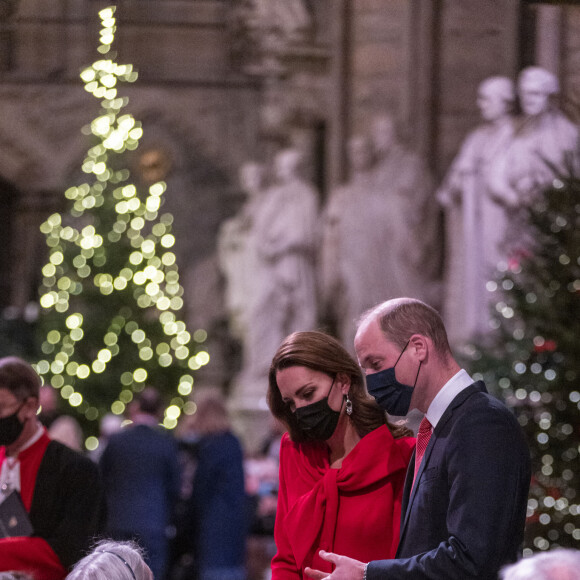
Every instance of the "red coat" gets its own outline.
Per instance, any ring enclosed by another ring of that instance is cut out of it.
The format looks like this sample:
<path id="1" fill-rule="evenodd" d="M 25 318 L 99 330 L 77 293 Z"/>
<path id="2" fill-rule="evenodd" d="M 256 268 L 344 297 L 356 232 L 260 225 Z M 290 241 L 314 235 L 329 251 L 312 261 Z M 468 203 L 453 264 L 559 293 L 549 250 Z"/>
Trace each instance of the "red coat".
<path id="1" fill-rule="evenodd" d="M 278 551 L 272 561 L 272 580 L 307 580 L 303 570 L 307 566 L 331 573 L 331 564 L 317 556 L 320 549 L 348 556 L 364 562 L 394 558 L 399 538 L 402 491 L 407 468 L 415 443 L 414 437 L 395 440 L 386 426 L 382 426 L 364 437 L 345 458 L 340 469 L 330 469 L 328 449 L 325 443 L 293 443 L 286 433 L 282 439 L 280 453 L 280 483 L 274 536 Z"/>

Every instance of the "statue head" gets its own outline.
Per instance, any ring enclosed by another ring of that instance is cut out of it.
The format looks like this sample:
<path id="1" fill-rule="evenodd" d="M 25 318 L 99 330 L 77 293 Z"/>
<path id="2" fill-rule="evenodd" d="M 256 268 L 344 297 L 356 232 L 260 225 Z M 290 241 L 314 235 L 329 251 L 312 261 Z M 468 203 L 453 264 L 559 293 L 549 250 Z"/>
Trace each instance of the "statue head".
<path id="1" fill-rule="evenodd" d="M 515 89 L 514 82 L 507 77 L 495 76 L 484 80 L 479 86 L 477 99 L 477 103 L 482 117 L 485 121 L 494 121 L 507 115 L 512 112 L 515 99 Z"/>
<path id="2" fill-rule="evenodd" d="M 372 127 L 372 138 L 374 149 L 378 156 L 381 157 L 389 152 L 393 147 L 397 141 L 396 126 L 395 122 L 392 116 L 388 114 L 381 114 L 374 119 Z"/>
<path id="3" fill-rule="evenodd" d="M 265 174 L 265 168 L 261 163 L 254 161 L 250 161 L 243 163 L 239 170 L 239 181 L 243 191 L 251 195 L 259 193 L 264 188 Z"/>
<path id="4" fill-rule="evenodd" d="M 538 115 L 548 110 L 550 106 L 550 97 L 559 92 L 559 84 L 555 75 L 545 69 L 538 67 L 527 67 L 521 71 L 518 80 L 518 93 L 522 110 L 527 115 Z"/>
<path id="5" fill-rule="evenodd" d="M 372 144 L 369 138 L 360 135 L 356 135 L 351 137 L 348 143 L 348 155 L 350 168 L 353 173 L 363 172 L 369 169 L 373 164 L 373 151 Z"/>

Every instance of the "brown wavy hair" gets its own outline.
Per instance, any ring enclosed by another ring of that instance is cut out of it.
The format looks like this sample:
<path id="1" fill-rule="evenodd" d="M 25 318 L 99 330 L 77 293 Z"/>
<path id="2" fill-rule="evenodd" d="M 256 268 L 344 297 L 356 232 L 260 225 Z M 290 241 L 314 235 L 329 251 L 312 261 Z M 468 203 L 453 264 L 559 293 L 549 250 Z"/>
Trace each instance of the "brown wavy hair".
<path id="1" fill-rule="evenodd" d="M 359 366 L 338 340 L 331 336 L 319 331 L 303 331 L 291 334 L 282 342 L 274 356 L 269 371 L 269 383 L 267 397 L 268 405 L 273 415 L 285 425 L 292 440 L 299 442 L 303 440 L 293 412 L 283 400 L 276 379 L 277 372 L 293 366 L 300 366 L 324 373 L 333 379 L 341 372 L 350 378 L 349 398 L 352 402 L 353 413 L 348 417 L 361 438 L 382 425 L 388 425 L 395 438 L 412 435 L 411 431 L 404 427 L 389 424 L 385 413 L 367 392 L 363 375 Z"/>

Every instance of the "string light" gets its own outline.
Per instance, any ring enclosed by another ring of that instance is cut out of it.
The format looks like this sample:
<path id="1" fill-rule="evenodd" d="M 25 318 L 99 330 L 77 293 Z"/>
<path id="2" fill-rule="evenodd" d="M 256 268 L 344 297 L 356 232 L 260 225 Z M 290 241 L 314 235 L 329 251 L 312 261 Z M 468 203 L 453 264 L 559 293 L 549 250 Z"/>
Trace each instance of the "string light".
<path id="1" fill-rule="evenodd" d="M 89 148 L 81 167 L 88 181 L 68 188 L 63 194 L 70 205 L 69 212 L 50 215 L 40 227 L 50 250 L 48 260 L 42 269 L 42 282 L 39 299 L 47 332 L 41 347 L 44 357 L 35 366 L 44 381 L 59 390 L 61 397 L 88 422 L 94 424 L 106 413 L 122 414 L 148 381 L 171 396 L 171 401 L 164 413 L 163 425 L 172 429 L 183 412 L 195 413 L 195 405 L 188 399 L 194 391 L 194 378 L 191 372 L 209 363 L 210 355 L 201 347 L 208 337 L 204 329 L 197 329 L 192 335 L 180 317 L 183 301 L 176 256 L 173 251 L 176 241 L 170 229 L 174 218 L 168 213 L 159 216 L 168 185 L 161 181 L 149 185 L 143 193 L 140 184 L 130 182 L 130 170 L 123 167 L 123 154 L 137 148 L 143 135 L 141 123 L 123 110 L 129 101 L 118 94 L 119 85 L 136 81 L 137 75 L 131 64 L 118 64 L 112 51 L 116 30 L 115 7 L 99 11 L 101 22 L 99 53 L 102 57 L 80 73 L 85 90 L 100 101 L 101 111 L 82 132 L 97 142 Z M 85 441 L 87 449 L 95 449 L 99 440 L 92 433 Z"/>
<path id="2" fill-rule="evenodd" d="M 508 263 L 499 264 L 496 278 L 485 285 L 494 303 L 492 333 L 485 344 L 473 345 L 465 353 L 469 358 L 466 362 L 472 372 L 485 380 L 491 391 L 503 398 L 514 411 L 527 437 L 532 459 L 533 474 L 527 508 L 526 539 L 524 555 L 560 546 L 578 549 L 580 545 L 580 429 L 580 393 L 577 386 L 580 375 L 580 354 L 578 336 L 580 332 L 580 229 L 579 178 L 572 174 L 567 177 L 561 176 L 532 203 L 520 208 L 527 219 L 518 225 L 523 229 L 520 245 Z"/>

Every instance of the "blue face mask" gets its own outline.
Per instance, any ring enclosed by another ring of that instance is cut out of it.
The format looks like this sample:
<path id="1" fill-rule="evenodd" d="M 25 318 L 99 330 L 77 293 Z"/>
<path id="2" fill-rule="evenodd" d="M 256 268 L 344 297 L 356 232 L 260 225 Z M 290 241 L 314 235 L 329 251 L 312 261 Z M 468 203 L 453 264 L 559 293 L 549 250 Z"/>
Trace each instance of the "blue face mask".
<path id="1" fill-rule="evenodd" d="M 410 342 L 407 342 L 393 367 L 366 376 L 367 390 L 375 399 L 381 408 L 391 415 L 400 416 L 408 415 L 412 396 L 417 380 L 421 366 L 421 360 L 413 387 L 401 383 L 396 379 L 395 370 L 396 365 Z"/>

